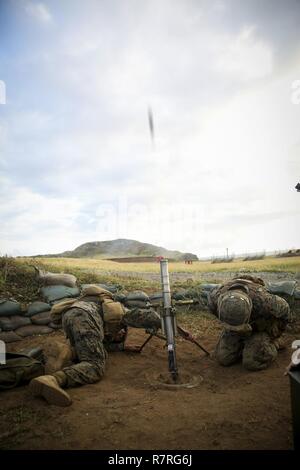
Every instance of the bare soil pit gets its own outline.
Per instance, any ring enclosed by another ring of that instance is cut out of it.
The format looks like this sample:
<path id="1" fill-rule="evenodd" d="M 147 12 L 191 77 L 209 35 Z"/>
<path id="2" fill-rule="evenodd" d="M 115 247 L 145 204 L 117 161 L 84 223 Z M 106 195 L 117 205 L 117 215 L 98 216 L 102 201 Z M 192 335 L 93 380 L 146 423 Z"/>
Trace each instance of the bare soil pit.
<path id="1" fill-rule="evenodd" d="M 181 371 L 175 380 L 170 372 L 146 374 L 146 378 L 150 386 L 154 388 L 159 389 L 177 390 L 183 388 L 192 388 L 196 387 L 203 381 L 203 377 L 199 374 L 195 375 L 192 375 L 184 371 Z"/>

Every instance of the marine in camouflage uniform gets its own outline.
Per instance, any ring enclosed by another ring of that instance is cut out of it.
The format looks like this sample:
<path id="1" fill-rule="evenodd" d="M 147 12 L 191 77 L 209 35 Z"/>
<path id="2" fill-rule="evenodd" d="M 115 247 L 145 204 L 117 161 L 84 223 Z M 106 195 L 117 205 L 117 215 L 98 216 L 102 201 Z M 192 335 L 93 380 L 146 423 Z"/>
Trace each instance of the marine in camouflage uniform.
<path id="1" fill-rule="evenodd" d="M 98 382 L 104 374 L 107 355 L 107 351 L 122 351 L 127 349 L 125 343 L 128 326 L 145 329 L 152 333 L 158 330 L 161 324 L 159 316 L 153 308 L 146 309 L 136 308 L 130 310 L 111 300 L 107 300 L 108 304 L 118 307 L 121 313 L 118 318 L 105 321 L 105 303 L 85 298 L 74 303 L 67 310 L 62 313 L 62 326 L 74 352 L 73 358 L 74 364 L 47 376 L 43 376 L 32 380 L 30 386 L 33 394 L 43 396 L 50 403 L 62 406 L 66 406 L 72 403 L 70 397 L 63 389 L 76 386 Z"/>
<path id="2" fill-rule="evenodd" d="M 147 329 L 151 328 L 158 329 L 160 326 L 160 316 L 152 309 L 143 309 L 137 308 L 126 311 L 120 322 L 115 322 L 112 328 L 108 328 L 104 321 L 101 306 L 93 302 L 78 301 L 75 308 L 68 309 L 62 316 L 62 325 L 65 333 L 76 353 L 76 358 L 78 362 L 58 372 L 54 373 L 54 376 L 62 377 L 65 380 L 60 384 L 65 388 L 99 381 L 104 374 L 106 360 L 109 352 L 126 350 L 125 343 L 128 326 Z"/>
<path id="3" fill-rule="evenodd" d="M 261 370 L 266 368 L 276 359 L 280 345 L 279 339 L 291 318 L 289 304 L 282 298 L 268 292 L 262 279 L 246 275 L 242 275 L 217 287 L 209 294 L 208 305 L 212 313 L 216 315 L 223 322 L 224 328 L 215 351 L 218 362 L 224 366 L 228 366 L 242 359 L 244 367 L 249 370 Z"/>

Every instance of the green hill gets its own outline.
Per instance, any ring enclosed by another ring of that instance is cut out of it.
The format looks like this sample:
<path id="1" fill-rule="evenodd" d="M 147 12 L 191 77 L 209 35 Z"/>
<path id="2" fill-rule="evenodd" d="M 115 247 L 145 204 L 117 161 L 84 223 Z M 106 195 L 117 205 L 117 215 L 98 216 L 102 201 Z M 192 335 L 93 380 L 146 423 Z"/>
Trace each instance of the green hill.
<path id="1" fill-rule="evenodd" d="M 60 257 L 83 258 L 100 258 L 104 259 L 126 257 L 150 257 L 163 256 L 167 258 L 179 260 L 189 259 L 196 260 L 198 259 L 196 255 L 189 253 L 183 253 L 179 251 L 170 250 L 150 244 L 128 239 L 116 239 L 116 240 L 88 242 L 79 246 L 71 251 L 66 251 L 62 253 L 53 255 L 43 255 L 45 256 Z"/>

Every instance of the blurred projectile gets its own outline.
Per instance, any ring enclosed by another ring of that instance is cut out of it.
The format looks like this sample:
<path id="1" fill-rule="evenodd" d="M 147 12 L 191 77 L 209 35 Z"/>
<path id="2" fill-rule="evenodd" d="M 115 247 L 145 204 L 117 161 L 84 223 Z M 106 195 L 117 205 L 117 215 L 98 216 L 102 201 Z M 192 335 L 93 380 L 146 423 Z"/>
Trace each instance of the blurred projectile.
<path id="1" fill-rule="evenodd" d="M 152 144 L 154 148 L 154 130 L 153 115 L 152 110 L 149 106 L 148 111 L 148 119 L 150 132 Z"/>

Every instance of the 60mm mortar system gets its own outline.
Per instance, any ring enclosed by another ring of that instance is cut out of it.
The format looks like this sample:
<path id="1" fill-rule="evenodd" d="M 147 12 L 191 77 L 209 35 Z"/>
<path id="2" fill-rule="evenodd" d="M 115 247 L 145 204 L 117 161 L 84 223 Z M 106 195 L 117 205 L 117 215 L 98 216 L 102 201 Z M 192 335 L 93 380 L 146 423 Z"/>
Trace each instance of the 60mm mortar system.
<path id="1" fill-rule="evenodd" d="M 163 299 L 163 303 L 161 315 L 161 323 L 162 333 L 165 335 L 167 343 L 168 359 L 168 366 L 174 382 L 176 382 L 178 378 L 178 372 L 176 356 L 176 348 L 175 337 L 177 334 L 177 330 L 175 314 L 175 310 L 172 306 L 170 286 L 168 267 L 168 260 L 163 258 L 160 262 L 160 268 L 162 289 Z"/>
<path id="2" fill-rule="evenodd" d="M 166 341 L 168 356 L 168 368 L 175 386 L 181 386 L 177 385 L 180 380 L 177 364 L 176 351 L 176 337 L 180 336 L 187 341 L 191 342 L 204 352 L 206 356 L 210 357 L 210 354 L 194 337 L 189 331 L 187 331 L 177 324 L 176 317 L 176 311 L 174 304 L 182 306 L 194 304 L 193 300 L 172 301 L 168 267 L 168 259 L 160 259 L 160 270 L 162 290 L 162 301 L 159 307 L 161 322 L 161 334 L 156 331 L 154 332 L 150 332 L 148 337 L 140 347 L 139 351 L 140 353 L 143 349 L 152 338 L 154 336 Z"/>

